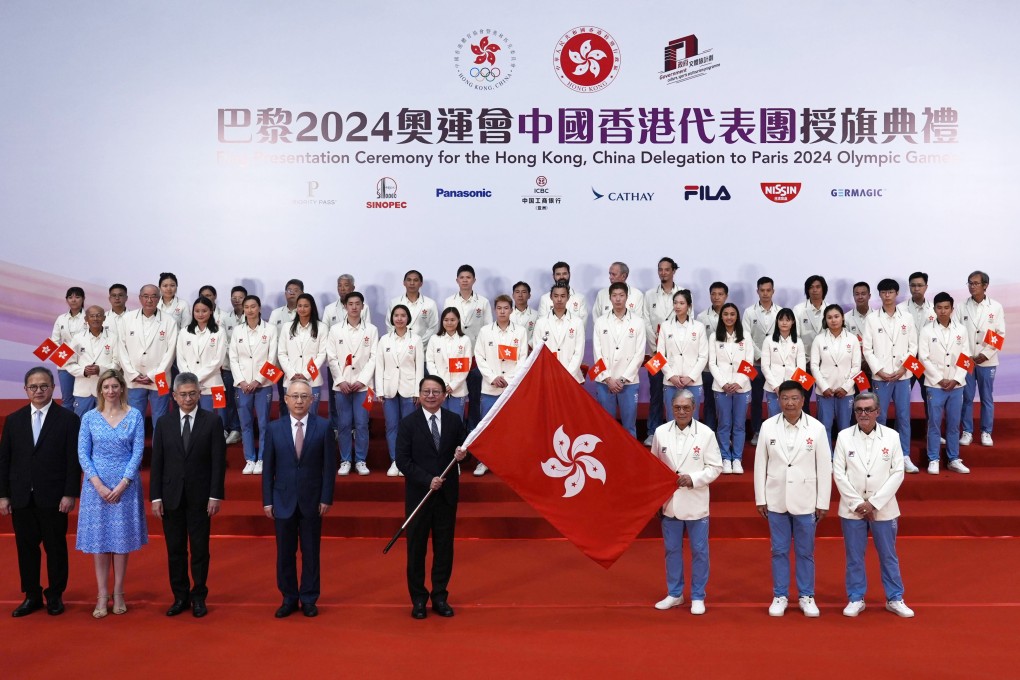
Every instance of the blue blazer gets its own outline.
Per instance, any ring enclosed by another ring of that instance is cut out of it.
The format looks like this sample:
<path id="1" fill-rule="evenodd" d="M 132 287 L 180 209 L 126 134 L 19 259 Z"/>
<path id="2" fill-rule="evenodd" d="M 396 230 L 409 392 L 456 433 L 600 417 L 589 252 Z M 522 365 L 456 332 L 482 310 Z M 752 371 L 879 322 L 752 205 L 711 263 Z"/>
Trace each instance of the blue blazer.
<path id="1" fill-rule="evenodd" d="M 269 422 L 263 455 L 262 493 L 264 506 L 272 505 L 275 518 L 286 519 L 292 516 L 298 506 L 305 517 L 317 517 L 319 504 L 332 505 L 337 461 L 337 449 L 328 420 L 309 412 L 301 460 L 297 459 L 292 432 L 290 415 Z"/>

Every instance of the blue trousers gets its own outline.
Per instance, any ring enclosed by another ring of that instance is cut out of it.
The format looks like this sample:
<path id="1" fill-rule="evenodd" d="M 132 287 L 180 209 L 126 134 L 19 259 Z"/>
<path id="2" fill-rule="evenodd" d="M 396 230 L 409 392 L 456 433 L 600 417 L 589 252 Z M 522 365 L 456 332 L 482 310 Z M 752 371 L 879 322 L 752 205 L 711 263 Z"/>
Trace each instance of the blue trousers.
<path id="1" fill-rule="evenodd" d="M 499 398 L 500 395 L 488 395 L 484 393 L 480 395 L 481 402 L 480 409 L 481 418 L 484 419 Z"/>
<path id="2" fill-rule="evenodd" d="M 815 580 L 814 546 L 816 525 L 813 514 L 797 515 L 768 511 L 768 519 L 770 532 L 772 577 L 774 597 L 789 597 L 790 573 L 790 565 L 789 554 L 791 538 L 794 544 L 796 571 L 795 576 L 799 597 L 814 596 Z"/>
<path id="3" fill-rule="evenodd" d="M 888 381 L 877 381 L 873 381 L 873 387 L 880 400 L 880 410 L 878 416 L 879 423 L 885 425 L 887 421 L 888 408 L 891 403 L 895 406 L 896 418 L 896 429 L 899 435 L 903 453 L 905 457 L 909 457 L 911 428 L 910 419 L 910 384 L 908 380 Z"/>
<path id="4" fill-rule="evenodd" d="M 940 448 L 940 430 L 944 415 L 945 419 L 947 458 L 951 461 L 959 458 L 960 451 L 961 409 L 964 399 L 964 389 L 959 388 L 948 391 L 934 385 L 927 388 L 928 406 L 929 417 L 927 427 L 927 456 L 929 461 L 938 461 Z"/>
<path id="5" fill-rule="evenodd" d="M 625 385 L 619 394 L 612 394 L 605 383 L 598 382 L 596 386 L 596 394 L 598 402 L 611 417 L 616 417 L 618 407 L 621 424 L 632 437 L 636 437 L 636 417 L 639 385 L 635 383 Z"/>
<path id="6" fill-rule="evenodd" d="M 704 600 L 706 595 L 706 587 L 709 576 L 709 520 L 707 516 L 697 520 L 681 520 L 663 516 L 661 523 L 665 549 L 665 557 L 668 594 L 673 597 L 683 596 L 684 580 L 682 546 L 683 534 L 686 529 L 692 555 L 691 600 Z"/>
<path id="7" fill-rule="evenodd" d="M 844 540 L 846 560 L 846 587 L 848 599 L 852 601 L 864 600 L 867 584 L 865 565 L 864 561 L 869 528 L 879 557 L 880 572 L 887 601 L 903 600 L 904 591 L 896 549 L 897 519 L 878 521 L 840 518 Z M 929 388 L 929 394 L 935 390 Z"/>
<path id="8" fill-rule="evenodd" d="M 369 441 L 369 411 L 363 407 L 368 391 L 361 391 L 348 394 L 334 392 L 338 418 L 338 440 L 342 462 L 350 463 L 352 459 L 352 427 L 354 432 L 353 437 L 353 452 L 356 462 L 364 462 L 367 457 Z"/>
<path id="9" fill-rule="evenodd" d="M 57 377 L 60 390 L 62 407 L 67 409 L 73 411 L 75 399 L 73 393 L 75 377 L 66 370 L 60 368 L 57 372 Z"/>
<path id="10" fill-rule="evenodd" d="M 833 431 L 832 426 L 835 419 L 837 426 L 836 433 L 852 425 L 852 417 L 853 394 L 849 394 L 841 398 L 833 397 L 823 397 L 820 392 L 816 398 L 818 419 L 825 427 L 829 440 L 830 448 L 833 440 Z M 899 416 L 896 421 L 899 422 Z"/>
<path id="11" fill-rule="evenodd" d="M 993 390 L 996 367 L 984 367 L 979 365 L 975 367 L 975 372 L 968 375 L 963 393 L 962 416 L 962 429 L 966 432 L 974 433 L 973 401 L 976 391 L 980 396 L 980 422 L 981 432 L 991 433 L 993 428 L 994 412 Z"/>
<path id="12" fill-rule="evenodd" d="M 717 430 L 718 424 L 716 413 L 716 406 L 714 398 L 704 399 L 704 412 L 702 422 L 712 430 Z M 704 371 L 702 375 L 702 386 L 705 394 L 713 395 L 713 381 L 712 374 L 708 371 Z M 697 412 L 695 416 L 697 419 Z"/>
<path id="13" fill-rule="evenodd" d="M 765 395 L 767 403 L 768 413 L 768 417 L 772 417 L 779 414 L 781 411 L 781 407 L 778 395 L 774 392 L 766 392 Z"/>
<path id="14" fill-rule="evenodd" d="M 649 377 L 649 413 L 647 421 L 647 430 L 649 435 L 653 434 L 656 428 L 664 423 L 669 418 L 666 414 L 666 410 L 667 404 L 664 403 L 664 376 L 661 371 Z M 698 415 L 696 403 L 695 408 L 695 417 Z"/>
<path id="15" fill-rule="evenodd" d="M 459 397 L 447 396 L 442 404 L 442 408 L 449 410 L 458 415 L 463 421 L 464 417 L 464 411 L 465 397 Z"/>
<path id="16" fill-rule="evenodd" d="M 672 413 L 672 402 L 676 395 L 681 389 L 685 389 L 691 392 L 694 397 L 694 413 L 696 419 L 699 413 L 699 407 L 704 400 L 704 396 L 703 387 L 692 385 L 685 388 L 676 388 L 667 382 L 664 391 L 664 399 L 665 403 Z M 655 432 L 650 429 L 650 433 Z"/>
<path id="17" fill-rule="evenodd" d="M 240 390 L 235 390 L 235 400 L 241 425 L 242 444 L 245 461 L 255 461 L 260 460 L 265 444 L 265 439 L 269 421 L 270 409 L 273 398 L 273 387 L 269 385 L 258 389 L 248 395 Z M 257 420 L 258 426 L 258 448 L 255 447 L 254 424 Z"/>
<path id="18" fill-rule="evenodd" d="M 85 413 L 95 408 L 97 401 L 96 397 L 88 396 L 90 397 L 73 397 L 73 409 L 75 414 L 79 416 L 79 418 L 83 417 Z"/>
<path id="19" fill-rule="evenodd" d="M 387 398 L 383 400 L 383 409 L 385 418 L 386 434 L 386 438 L 391 462 L 395 460 L 397 434 L 400 420 L 412 413 L 414 408 L 412 397 L 404 397 L 397 395 L 391 398 Z"/>
<path id="20" fill-rule="evenodd" d="M 129 388 L 127 397 L 129 406 L 138 409 L 144 417 L 147 407 L 151 409 L 151 422 L 154 428 L 155 422 L 168 411 L 171 397 L 170 394 L 164 395 L 159 395 L 157 391 L 143 388 Z"/>
<path id="21" fill-rule="evenodd" d="M 715 408 L 718 424 L 717 437 L 723 460 L 742 460 L 742 456 L 745 438 L 745 420 L 749 395 L 748 392 L 729 394 L 722 392 L 714 392 Z"/>

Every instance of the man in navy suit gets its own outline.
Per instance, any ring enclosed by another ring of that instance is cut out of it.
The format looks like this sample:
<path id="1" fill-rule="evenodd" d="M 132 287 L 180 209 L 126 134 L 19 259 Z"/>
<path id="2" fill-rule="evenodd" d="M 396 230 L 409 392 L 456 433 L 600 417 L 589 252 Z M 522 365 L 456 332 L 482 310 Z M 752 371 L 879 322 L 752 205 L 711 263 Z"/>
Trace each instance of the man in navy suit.
<path id="1" fill-rule="evenodd" d="M 264 510 L 267 517 L 274 519 L 277 547 L 277 583 L 283 597 L 282 604 L 275 613 L 276 618 L 286 618 L 300 607 L 307 618 L 318 614 L 316 603 L 320 593 L 320 546 L 322 519 L 332 505 L 337 457 L 336 446 L 328 420 L 310 412 L 313 406 L 311 387 L 307 380 L 298 378 L 291 381 L 284 397 L 289 414 L 269 423 L 263 460 L 262 490 Z M 302 573 L 299 587 L 296 565 L 296 553 L 299 542 L 302 555 Z"/>
<path id="2" fill-rule="evenodd" d="M 0 515 L 12 514 L 22 589 L 27 598 L 11 613 L 15 617 L 25 616 L 43 607 L 43 593 L 40 583 L 41 543 L 46 552 L 49 587 L 45 591 L 47 610 L 50 615 L 60 615 L 64 610 L 62 595 L 68 582 L 68 554 L 66 540 L 69 513 L 73 510 L 80 493 L 81 475 L 77 454 L 80 420 L 72 411 L 58 407 L 53 400 L 54 377 L 46 367 L 34 367 L 25 375 L 25 389 L 30 403 L 7 417 L 0 442 Z"/>
<path id="3" fill-rule="evenodd" d="M 434 492 L 407 528 L 407 580 L 412 603 L 412 617 L 420 620 L 426 618 L 426 603 L 431 595 L 433 610 L 442 617 L 452 617 L 455 613 L 448 603 L 448 584 L 452 571 L 454 534 L 459 486 L 459 464 L 444 481 L 440 476 L 452 459 L 463 460 L 467 452 L 460 446 L 468 435 L 462 419 L 451 411 L 441 408 L 446 392 L 446 385 L 439 376 L 428 376 L 421 380 L 419 386 L 419 408 L 399 423 L 396 447 L 396 464 L 405 477 L 405 512 L 410 515 L 430 490 Z M 425 588 L 425 562 L 430 531 L 433 539 L 432 594 Z"/>

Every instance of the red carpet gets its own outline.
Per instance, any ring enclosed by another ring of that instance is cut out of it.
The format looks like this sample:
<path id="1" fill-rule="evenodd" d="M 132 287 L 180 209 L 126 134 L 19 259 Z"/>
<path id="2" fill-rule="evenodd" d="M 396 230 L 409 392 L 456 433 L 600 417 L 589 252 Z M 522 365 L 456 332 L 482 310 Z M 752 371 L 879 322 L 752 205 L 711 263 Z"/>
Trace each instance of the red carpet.
<path id="1" fill-rule="evenodd" d="M 402 678 L 413 677 L 664 678 L 702 674 L 714 678 L 775 677 L 1015 678 L 1018 655 L 1010 639 L 1020 623 L 1020 586 L 1013 574 L 1020 557 L 1020 539 L 901 539 L 899 547 L 908 603 L 918 615 L 906 621 L 884 611 L 874 552 L 870 552 L 868 609 L 856 620 L 844 618 L 842 541 L 822 539 L 817 546 L 819 620 L 807 620 L 793 607 L 783 619 L 770 619 L 765 612 L 770 596 L 768 541 L 713 539 L 707 615 L 696 619 L 683 607 L 665 613 L 650 606 L 665 593 L 660 541 L 638 541 L 609 572 L 587 560 L 565 541 L 459 540 L 450 601 L 458 611 L 454 619 L 411 620 L 403 576 L 403 545 L 383 557 L 381 540 L 329 539 L 323 542 L 323 592 L 318 619 L 275 620 L 272 615 L 280 600 L 275 588 L 273 540 L 256 538 L 215 538 L 207 619 L 163 616 L 169 602 L 161 538 L 132 556 L 128 576 L 128 614 L 96 621 L 90 617 L 94 588 L 90 557 L 74 553 L 66 614 L 54 619 L 40 612 L 19 620 L 7 615 L 19 600 L 13 538 L 0 537 L 0 629 L 4 679 L 216 676 L 221 678 L 338 677 Z"/>

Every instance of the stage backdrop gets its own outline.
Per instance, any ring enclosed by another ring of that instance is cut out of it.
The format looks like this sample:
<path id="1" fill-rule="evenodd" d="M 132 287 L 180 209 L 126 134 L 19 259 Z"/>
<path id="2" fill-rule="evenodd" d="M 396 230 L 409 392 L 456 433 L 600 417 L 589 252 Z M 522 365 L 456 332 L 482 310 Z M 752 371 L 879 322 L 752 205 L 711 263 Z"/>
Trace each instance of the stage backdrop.
<path id="1" fill-rule="evenodd" d="M 1018 107 L 1012 27 L 1020 24 L 1020 7 L 1010 2 L 860 2 L 848 7 L 799 1 L 785 3 L 531 2 L 478 6 L 461 3 L 213 2 L 44 1 L 0 7 L 0 153 L 5 165 L 0 200 L 3 246 L 0 252 L 0 397 L 20 396 L 21 376 L 63 305 L 66 286 L 84 285 L 90 302 L 103 302 L 113 280 L 129 285 L 133 308 L 138 287 L 172 270 L 189 300 L 205 282 L 218 286 L 223 304 L 231 286 L 241 282 L 264 299 L 266 312 L 281 302 L 284 281 L 299 276 L 323 305 L 334 299 L 336 275 L 351 272 L 379 318 L 407 268 L 422 270 L 430 297 L 451 295 L 457 266 L 468 261 L 479 271 L 478 289 L 490 298 L 524 278 L 540 293 L 550 284 L 550 265 L 561 258 L 573 264 L 574 285 L 593 299 L 614 259 L 631 264 L 631 284 L 650 289 L 659 257 L 669 255 L 681 263 L 677 281 L 693 289 L 697 311 L 707 306 L 710 281 L 725 280 L 740 307 L 753 302 L 754 279 L 767 273 L 777 280 L 777 302 L 790 307 L 801 300 L 804 277 L 819 272 L 830 281 L 830 300 L 850 305 L 853 281 L 896 277 L 906 295 L 906 276 L 917 268 L 931 274 L 929 296 L 946 289 L 963 301 L 967 274 L 977 268 L 991 273 L 990 293 L 1016 322 L 1020 290 L 1016 261 L 1018 127 L 1009 121 Z M 1002 400 L 1020 397 L 1014 322 L 996 388 Z"/>

